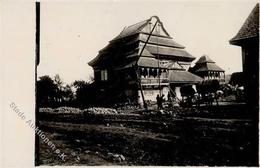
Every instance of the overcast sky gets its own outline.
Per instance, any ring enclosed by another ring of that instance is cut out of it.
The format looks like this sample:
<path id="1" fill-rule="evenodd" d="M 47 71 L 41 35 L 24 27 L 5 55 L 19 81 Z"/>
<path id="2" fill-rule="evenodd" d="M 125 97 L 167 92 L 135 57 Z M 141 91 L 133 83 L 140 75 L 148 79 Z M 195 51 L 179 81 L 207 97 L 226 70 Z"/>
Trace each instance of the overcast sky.
<path id="1" fill-rule="evenodd" d="M 241 48 L 229 44 L 229 40 L 236 34 L 255 5 L 255 1 L 195 1 L 143 1 L 121 1 L 117 0 L 111 1 L 66 1 L 47 1 L 41 3 L 41 61 L 38 70 L 38 76 L 47 75 L 53 76 L 58 73 L 64 81 L 70 83 L 76 80 L 88 80 L 90 76 L 93 76 L 93 70 L 87 63 L 97 55 L 99 50 L 103 48 L 110 40 L 121 32 L 124 27 L 149 18 L 153 15 L 157 15 L 163 23 L 165 28 L 177 43 L 184 45 L 187 51 L 197 58 L 205 54 L 209 55 L 218 65 L 226 71 L 226 74 L 242 70 L 241 60 Z"/>

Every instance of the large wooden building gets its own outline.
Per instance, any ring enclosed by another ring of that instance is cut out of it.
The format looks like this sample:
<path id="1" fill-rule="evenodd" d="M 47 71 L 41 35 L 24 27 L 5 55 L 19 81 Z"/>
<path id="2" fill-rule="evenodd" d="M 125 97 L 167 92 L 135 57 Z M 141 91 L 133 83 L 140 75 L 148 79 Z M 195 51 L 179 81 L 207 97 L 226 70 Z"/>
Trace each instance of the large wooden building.
<path id="1" fill-rule="evenodd" d="M 100 53 L 88 64 L 93 67 L 95 81 L 100 87 L 103 92 L 109 96 L 109 98 L 118 102 L 127 100 L 133 102 L 137 102 L 141 103 L 144 101 L 156 101 L 156 96 L 164 94 L 165 96 L 172 91 L 172 94 L 179 95 L 179 87 L 184 84 L 195 84 L 201 81 L 201 78 L 187 71 L 187 70 L 191 63 L 195 58 L 185 50 L 185 47 L 175 42 L 165 29 L 163 24 L 157 16 L 154 16 L 149 19 L 124 28 L 120 34 L 110 41 L 108 45 L 98 52 Z"/>
<path id="2" fill-rule="evenodd" d="M 244 81 L 245 87 L 245 94 L 247 102 L 250 108 L 251 107 L 255 107 L 258 111 L 259 97 L 259 4 L 257 4 L 252 11 L 238 32 L 229 42 L 233 45 L 240 46 L 242 50 L 242 58 L 243 70 L 245 82 Z"/>
<path id="3" fill-rule="evenodd" d="M 230 40 L 230 44 L 240 46 L 242 50 L 242 55 L 243 73 L 245 89 L 245 98 L 247 106 L 247 113 L 251 119 L 254 127 L 250 131 L 252 132 L 252 136 L 247 138 L 252 140 L 253 147 L 255 146 L 254 150 L 250 152 L 252 160 L 255 160 L 255 165 L 259 167 L 259 2 L 254 8 L 236 35 Z"/>

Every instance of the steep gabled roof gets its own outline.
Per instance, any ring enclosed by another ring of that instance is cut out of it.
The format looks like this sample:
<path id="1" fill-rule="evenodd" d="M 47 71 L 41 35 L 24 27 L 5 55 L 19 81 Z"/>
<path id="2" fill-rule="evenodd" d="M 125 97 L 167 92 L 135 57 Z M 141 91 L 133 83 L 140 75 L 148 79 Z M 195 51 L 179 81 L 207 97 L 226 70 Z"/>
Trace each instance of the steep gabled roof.
<path id="1" fill-rule="evenodd" d="M 214 63 L 208 63 L 204 65 L 197 68 L 196 71 L 197 72 L 209 71 L 213 71 L 224 72 L 224 70 Z"/>
<path id="2" fill-rule="evenodd" d="M 161 29 L 165 34 L 161 36 L 172 39 L 168 33 L 165 29 L 162 22 L 160 21 L 159 17 L 155 16 L 152 16 L 152 17 L 148 19 L 137 23 L 129 26 L 125 27 L 121 33 L 112 40 L 111 39 L 111 43 L 113 41 L 119 40 L 126 37 L 141 33 L 145 34 L 149 34 L 151 30 L 145 30 L 144 28 L 151 23 L 152 26 L 151 20 L 154 18 L 156 18 L 161 27 Z M 158 32 L 154 31 L 153 31 L 152 35 L 160 36 L 160 35 L 156 33 Z M 180 47 L 184 47 L 182 46 L 180 45 Z"/>
<path id="3" fill-rule="evenodd" d="M 199 72 L 211 71 L 224 72 L 224 70 L 217 65 L 215 63 L 212 59 L 208 58 L 210 57 L 206 55 L 204 55 L 196 62 L 194 67 L 190 68 L 190 71 L 194 73 Z"/>
<path id="4" fill-rule="evenodd" d="M 149 19 L 142 21 L 132 25 L 124 28 L 122 32 L 112 40 L 110 41 L 113 41 L 129 36 L 139 33 L 140 33 L 140 32 L 142 29 L 143 28 L 148 24 L 150 19 Z"/>
<path id="5" fill-rule="evenodd" d="M 211 58 L 210 59 L 208 55 L 203 55 L 203 56 L 199 58 L 199 59 L 196 63 L 196 64 L 203 63 L 215 63 Z"/>
<path id="6" fill-rule="evenodd" d="M 239 41 L 255 37 L 259 37 L 259 2 L 254 8 L 242 26 L 238 32 L 235 37 L 233 37 L 230 41 L 230 43 L 236 45 Z"/>
<path id="7" fill-rule="evenodd" d="M 158 23 L 157 27 L 155 32 L 153 31 L 150 37 L 143 53 L 142 52 L 142 56 L 147 57 L 156 58 L 159 53 L 161 59 L 169 59 L 181 61 L 186 61 L 191 62 L 196 58 L 183 49 L 186 48 L 172 40 L 172 38 L 166 31 L 163 26 L 163 24 L 157 16 L 154 16 L 149 19 L 135 24 L 127 27 L 116 37 L 112 40 L 109 43 L 106 47 L 99 51 L 99 54 L 92 60 L 88 64 L 93 67 L 104 67 L 108 66 L 113 67 L 119 67 L 124 66 L 125 63 L 129 63 L 133 61 L 138 62 L 141 50 L 147 40 L 148 36 L 151 31 L 154 24 Z M 152 23 L 152 18 L 157 19 L 155 23 Z M 138 60 L 132 60 L 136 58 Z"/>

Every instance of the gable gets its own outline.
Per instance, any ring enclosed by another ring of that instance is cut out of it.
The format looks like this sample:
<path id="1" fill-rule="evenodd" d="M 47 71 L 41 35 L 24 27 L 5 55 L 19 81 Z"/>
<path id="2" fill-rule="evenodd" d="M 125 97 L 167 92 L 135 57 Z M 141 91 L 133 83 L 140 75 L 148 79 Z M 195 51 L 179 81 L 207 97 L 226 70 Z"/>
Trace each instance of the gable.
<path id="1" fill-rule="evenodd" d="M 127 27 L 116 37 L 110 41 L 106 47 L 99 51 L 98 55 L 92 60 L 88 64 L 93 67 L 117 66 L 121 66 L 130 62 L 134 61 L 138 61 L 140 52 L 147 40 L 155 24 L 157 25 L 149 39 L 142 54 L 142 56 L 153 58 L 160 54 L 160 59 L 174 60 L 190 62 L 196 59 L 184 49 L 185 47 L 175 42 L 170 36 L 164 28 L 163 24 L 157 16 L 152 16 L 151 18 L 137 23 Z"/>
<path id="2" fill-rule="evenodd" d="M 170 37 L 170 36 L 163 26 L 163 24 L 159 21 L 152 34 L 152 35 L 159 36 L 157 35 L 167 37 L 171 38 Z M 149 34 L 150 34 L 151 31 L 154 26 L 155 23 L 152 23 L 150 20 L 149 23 L 142 28 L 140 32 L 142 33 Z"/>

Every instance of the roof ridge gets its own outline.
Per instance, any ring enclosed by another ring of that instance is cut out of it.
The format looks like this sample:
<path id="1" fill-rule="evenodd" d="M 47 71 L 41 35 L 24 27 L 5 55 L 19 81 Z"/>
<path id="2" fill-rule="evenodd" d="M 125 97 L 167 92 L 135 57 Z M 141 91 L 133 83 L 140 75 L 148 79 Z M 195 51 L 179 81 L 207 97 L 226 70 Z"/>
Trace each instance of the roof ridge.
<path id="1" fill-rule="evenodd" d="M 129 26 L 125 26 L 124 30 L 128 28 L 136 25 L 146 21 L 146 22 L 150 20 L 151 19 L 147 19 L 136 23 Z"/>
<path id="2" fill-rule="evenodd" d="M 214 61 L 207 55 L 202 55 L 195 64 L 209 63 L 215 63 L 215 61 Z"/>
<path id="3" fill-rule="evenodd" d="M 140 30 L 145 26 L 149 23 L 147 22 L 151 19 L 147 19 L 145 20 L 144 20 L 129 26 L 125 26 L 123 30 L 119 33 L 119 35 L 115 37 L 115 38 L 110 41 L 110 42 L 126 37 L 139 33 L 140 33 Z M 123 34 L 133 27 L 139 25 L 137 24 L 141 24 L 140 26 L 136 28 L 136 32 L 134 31 L 128 34 Z"/>

